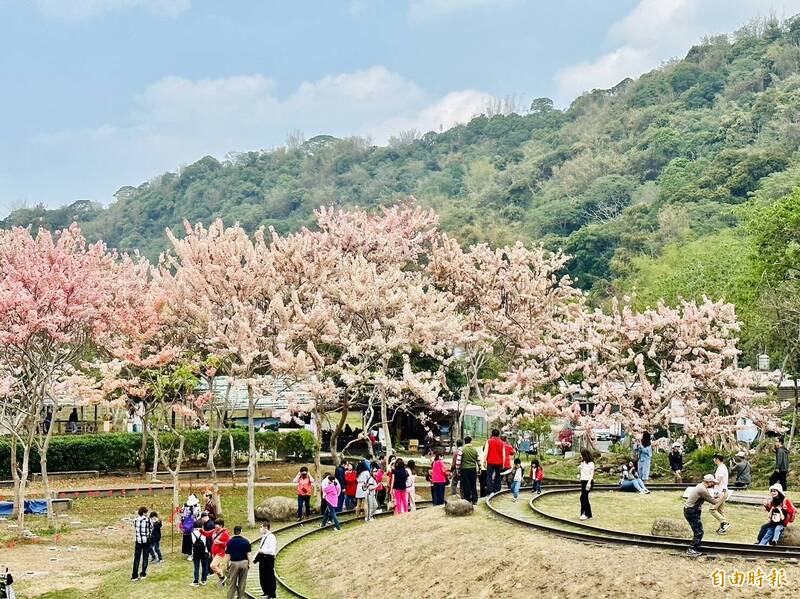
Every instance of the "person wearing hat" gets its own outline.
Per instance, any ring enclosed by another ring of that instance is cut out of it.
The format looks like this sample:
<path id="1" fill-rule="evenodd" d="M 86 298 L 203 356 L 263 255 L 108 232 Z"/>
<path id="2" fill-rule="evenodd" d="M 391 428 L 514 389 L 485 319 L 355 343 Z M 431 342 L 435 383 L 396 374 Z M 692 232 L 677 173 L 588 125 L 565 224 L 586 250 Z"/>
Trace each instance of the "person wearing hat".
<path id="1" fill-rule="evenodd" d="M 731 471 L 736 475 L 736 486 L 746 488 L 752 483 L 751 466 L 747 458 L 747 453 L 744 451 L 739 451 L 736 455 L 732 463 Z"/>
<path id="2" fill-rule="evenodd" d="M 716 497 L 712 495 L 710 490 L 716 486 L 717 481 L 714 475 L 710 474 L 705 474 L 702 482 L 687 490 L 687 498 L 684 508 L 684 517 L 691 527 L 693 534 L 692 542 L 690 547 L 687 551 L 687 555 L 691 557 L 701 556 L 700 547 L 704 532 L 701 517 L 702 503 L 707 502 L 714 507 L 721 505 L 725 499 L 724 495 L 720 497 Z"/>
<path id="3" fill-rule="evenodd" d="M 669 455 L 669 460 L 670 468 L 673 474 L 674 482 L 679 484 L 682 483 L 682 477 L 681 473 L 683 468 L 683 456 L 680 443 L 677 442 L 673 443 L 671 451 Z"/>
<path id="4" fill-rule="evenodd" d="M 784 490 L 778 482 L 769 487 L 771 499 L 764 504 L 764 508 L 768 511 L 769 519 L 760 529 L 757 543 L 761 545 L 777 545 L 778 542 L 785 528 L 794 521 L 796 514 L 796 509 L 788 498 L 786 498 Z"/>

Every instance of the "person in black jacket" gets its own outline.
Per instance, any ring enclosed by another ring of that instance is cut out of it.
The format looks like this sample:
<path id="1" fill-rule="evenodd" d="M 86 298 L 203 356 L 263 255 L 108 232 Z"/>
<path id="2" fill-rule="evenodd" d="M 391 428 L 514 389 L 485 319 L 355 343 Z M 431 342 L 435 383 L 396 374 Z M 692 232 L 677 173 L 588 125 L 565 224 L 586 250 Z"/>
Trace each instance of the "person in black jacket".
<path id="1" fill-rule="evenodd" d="M 152 530 L 150 539 L 150 547 L 151 563 L 153 564 L 162 562 L 163 558 L 160 548 L 160 546 L 162 523 L 155 511 L 152 511 L 149 516 L 152 524 Z"/>
<path id="2" fill-rule="evenodd" d="M 13 577 L 8 568 L 6 566 L 4 574 L 0 574 L 0 599 L 15 599 L 16 595 L 12 587 L 13 583 Z"/>
<path id="3" fill-rule="evenodd" d="M 776 483 L 780 483 L 784 492 L 787 490 L 787 478 L 789 467 L 789 454 L 787 449 L 784 445 L 783 437 L 779 436 L 776 439 L 775 453 L 776 451 L 776 464 L 775 469 L 769 480 L 770 486 Z"/>
<path id="4" fill-rule="evenodd" d="M 669 455 L 669 460 L 670 468 L 673 473 L 675 483 L 682 483 L 682 477 L 681 473 L 683 468 L 683 456 L 680 444 L 676 442 L 672 445 L 672 449 Z"/>

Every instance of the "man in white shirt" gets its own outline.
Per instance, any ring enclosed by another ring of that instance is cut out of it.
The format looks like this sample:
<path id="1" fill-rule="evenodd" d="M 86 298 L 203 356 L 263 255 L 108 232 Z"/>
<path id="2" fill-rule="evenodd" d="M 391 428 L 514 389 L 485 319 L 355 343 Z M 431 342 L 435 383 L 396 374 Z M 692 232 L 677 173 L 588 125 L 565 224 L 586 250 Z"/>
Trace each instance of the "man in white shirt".
<path id="1" fill-rule="evenodd" d="M 272 598 L 276 598 L 276 581 L 274 571 L 275 556 L 277 547 L 277 543 L 275 535 L 270 530 L 270 522 L 264 522 L 261 527 L 262 536 L 260 541 L 259 546 L 255 559 L 259 566 L 259 579 L 263 597 Z"/>
<path id="2" fill-rule="evenodd" d="M 724 508 L 727 498 L 729 475 L 728 469 L 721 454 L 714 455 L 714 462 L 716 466 L 716 470 L 714 476 L 716 483 L 713 489 L 714 494 L 718 494 L 721 501 L 717 504 L 710 508 L 710 514 L 720 522 L 720 527 L 716 530 L 717 534 L 726 534 L 731 524 L 726 519 L 724 512 Z"/>

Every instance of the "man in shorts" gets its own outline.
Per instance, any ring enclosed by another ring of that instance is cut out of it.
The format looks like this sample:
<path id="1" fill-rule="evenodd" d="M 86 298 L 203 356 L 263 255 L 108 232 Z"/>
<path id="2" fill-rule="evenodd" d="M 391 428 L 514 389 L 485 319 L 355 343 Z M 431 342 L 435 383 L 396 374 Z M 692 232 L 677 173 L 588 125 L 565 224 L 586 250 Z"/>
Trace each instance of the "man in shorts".
<path id="1" fill-rule="evenodd" d="M 224 526 L 224 520 L 220 519 L 215 522 L 214 530 L 210 531 L 203 530 L 202 534 L 206 537 L 211 539 L 211 556 L 212 556 L 210 568 L 211 572 L 217 575 L 221 586 L 225 585 L 225 574 L 227 562 L 226 549 L 227 544 L 231 537 L 229 532 Z"/>

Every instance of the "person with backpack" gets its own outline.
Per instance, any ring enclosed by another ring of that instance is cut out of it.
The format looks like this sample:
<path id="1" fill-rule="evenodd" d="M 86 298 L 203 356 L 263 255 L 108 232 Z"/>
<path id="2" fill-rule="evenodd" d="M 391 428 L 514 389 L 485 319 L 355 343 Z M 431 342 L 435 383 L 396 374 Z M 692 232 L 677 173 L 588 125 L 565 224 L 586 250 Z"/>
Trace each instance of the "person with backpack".
<path id="1" fill-rule="evenodd" d="M 199 520 L 194 522 L 194 527 L 191 533 L 192 546 L 193 570 L 194 578 L 192 586 L 196 587 L 202 585 L 206 585 L 208 574 L 208 548 L 205 537 L 203 533 L 203 525 Z"/>
<path id="2" fill-rule="evenodd" d="M 189 506 L 188 501 L 184 506 L 181 515 L 179 527 L 182 534 L 182 554 L 187 556 L 187 561 L 192 561 L 192 550 L 191 535 L 196 520 L 193 506 Z"/>
<path id="3" fill-rule="evenodd" d="M 206 538 L 210 538 L 212 543 L 211 548 L 211 554 L 212 558 L 209 570 L 218 576 L 220 585 L 224 586 L 226 577 L 225 573 L 226 559 L 226 554 L 225 549 L 230 538 L 230 534 L 225 527 L 225 523 L 223 519 L 218 519 L 215 523 L 214 531 L 203 531 L 202 533 Z"/>
<path id="4" fill-rule="evenodd" d="M 162 562 L 163 558 L 160 548 L 160 546 L 162 523 L 155 511 L 152 511 L 149 516 L 152 524 L 152 529 L 150 541 L 150 563 L 154 564 Z"/>
<path id="5" fill-rule="evenodd" d="M 303 466 L 294 478 L 292 482 L 297 485 L 297 521 L 302 520 L 304 511 L 306 519 L 310 517 L 311 509 L 310 504 L 313 491 L 314 480 L 308 471 L 307 467 Z"/>

